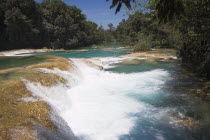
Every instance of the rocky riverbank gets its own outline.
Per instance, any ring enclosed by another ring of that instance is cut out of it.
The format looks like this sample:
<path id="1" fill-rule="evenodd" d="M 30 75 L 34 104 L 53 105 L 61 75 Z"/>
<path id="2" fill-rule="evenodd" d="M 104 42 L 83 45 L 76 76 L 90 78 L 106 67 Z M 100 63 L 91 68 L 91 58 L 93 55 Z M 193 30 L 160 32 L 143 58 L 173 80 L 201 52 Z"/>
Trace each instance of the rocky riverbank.
<path id="1" fill-rule="evenodd" d="M 52 111 L 46 102 L 42 101 L 38 97 L 34 97 L 30 91 L 29 91 L 24 83 L 24 79 L 36 83 L 41 83 L 41 85 L 48 87 L 55 85 L 59 83 L 64 83 L 67 81 L 59 75 L 41 72 L 38 68 L 43 68 L 52 69 L 56 68 L 61 70 L 70 71 L 72 68 L 72 66 L 68 59 L 60 57 L 52 56 L 22 56 L 18 57 L 10 56 L 12 57 L 6 56 L 8 57 L 0 57 L 1 64 L 0 65 L 0 107 L 1 105 L 0 114 L 0 133 L 1 139 L 30 140 L 34 139 L 38 139 L 47 137 L 51 137 L 50 139 L 56 139 L 57 136 L 59 136 L 60 130 L 57 129 L 59 125 L 54 122 L 51 117 Z M 53 133 L 48 136 L 47 133 Z M 63 138 L 66 134 L 62 134 Z"/>

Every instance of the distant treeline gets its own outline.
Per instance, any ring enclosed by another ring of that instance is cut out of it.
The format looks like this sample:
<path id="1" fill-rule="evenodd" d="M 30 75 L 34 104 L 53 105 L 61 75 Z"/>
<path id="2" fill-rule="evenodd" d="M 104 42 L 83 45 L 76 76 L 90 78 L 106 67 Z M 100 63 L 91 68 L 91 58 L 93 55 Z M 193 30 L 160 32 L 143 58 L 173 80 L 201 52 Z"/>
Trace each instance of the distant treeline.
<path id="1" fill-rule="evenodd" d="M 129 45 L 134 47 L 134 51 L 142 51 L 149 50 L 153 47 L 154 48 L 173 48 L 177 49 L 178 55 L 181 59 L 183 64 L 189 67 L 193 71 L 210 79 L 210 0 L 140 0 L 142 1 L 128 0 L 123 1 L 121 0 L 112 0 L 112 7 L 116 7 L 116 12 L 119 12 L 123 2 L 127 6 L 130 11 L 128 11 L 129 18 L 126 20 L 124 20 L 120 23 L 115 32 L 115 37 L 119 41 L 127 42 Z"/>
<path id="2" fill-rule="evenodd" d="M 104 42 L 108 42 L 112 40 L 111 36 L 109 31 L 104 30 L 102 26 L 98 27 L 98 25 L 91 21 L 87 21 L 86 17 L 78 7 L 74 6 L 70 6 L 66 4 L 60 0 L 44 0 L 40 3 L 38 3 L 33 0 L 0 0 L 0 50 L 16 49 L 25 48 L 41 48 L 45 47 L 55 49 L 63 48 L 64 49 L 69 49 L 76 48 L 82 46 L 90 45 Z"/>
<path id="3" fill-rule="evenodd" d="M 145 12 L 141 10 L 137 10 L 135 11 L 130 13 L 126 13 L 128 14 L 128 19 L 126 20 L 122 20 L 119 24 L 116 29 L 113 33 L 114 38 L 119 42 L 122 42 L 129 45 L 134 48 L 134 51 L 146 51 L 151 49 L 152 48 L 175 48 L 181 45 L 181 41 L 182 37 L 179 31 L 172 27 L 172 25 L 168 24 L 159 24 L 158 20 L 154 18 L 154 14 L 150 12 Z"/>

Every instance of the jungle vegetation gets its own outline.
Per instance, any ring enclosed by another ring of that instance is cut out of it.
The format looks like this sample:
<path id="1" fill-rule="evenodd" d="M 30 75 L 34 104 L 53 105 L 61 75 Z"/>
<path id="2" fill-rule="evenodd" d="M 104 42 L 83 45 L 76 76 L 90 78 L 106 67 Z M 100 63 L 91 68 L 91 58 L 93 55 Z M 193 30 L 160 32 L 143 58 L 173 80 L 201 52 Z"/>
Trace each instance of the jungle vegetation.
<path id="1" fill-rule="evenodd" d="M 108 25 L 109 29 L 105 29 L 92 21 L 88 21 L 80 9 L 75 6 L 70 6 L 59 0 L 44 0 L 40 3 L 35 2 L 35 0 L 0 0 L 0 50 L 4 50 L 26 48 L 41 48 L 45 47 L 55 49 L 71 49 L 104 42 L 122 42 L 134 48 L 134 51 L 146 51 L 152 48 L 173 48 L 177 49 L 179 55 L 182 59 L 183 64 L 186 64 L 192 66 L 194 71 L 209 78 L 210 78 L 210 0 L 106 0 L 112 2 L 110 8 L 116 8 L 116 13 L 120 12 L 124 3 L 126 5 L 128 18 L 121 21 L 117 27 L 114 27 L 111 23 Z"/>
<path id="2" fill-rule="evenodd" d="M 210 0 L 143 0 L 139 1 L 135 0 L 112 0 L 112 4 L 110 8 L 116 7 L 116 13 L 119 12 L 124 3 L 130 11 L 128 19 L 121 22 L 115 31 L 121 33 L 119 34 L 116 33 L 117 40 L 125 41 L 132 46 L 134 46 L 134 51 L 141 51 L 148 50 L 152 48 L 164 48 L 168 47 L 177 49 L 178 54 L 182 61 L 182 64 L 190 67 L 194 71 L 210 79 Z"/>
<path id="3" fill-rule="evenodd" d="M 98 26 L 96 23 L 87 20 L 85 16 L 80 9 L 75 6 L 70 6 L 66 4 L 60 0 L 44 0 L 40 3 L 35 2 L 35 0 L 0 0 L 0 50 L 18 49 L 27 48 L 43 48 L 43 47 L 55 49 L 61 49 L 59 48 L 68 49 L 77 48 L 83 46 L 112 41 L 110 35 L 110 31 L 104 30 L 102 26 Z"/>

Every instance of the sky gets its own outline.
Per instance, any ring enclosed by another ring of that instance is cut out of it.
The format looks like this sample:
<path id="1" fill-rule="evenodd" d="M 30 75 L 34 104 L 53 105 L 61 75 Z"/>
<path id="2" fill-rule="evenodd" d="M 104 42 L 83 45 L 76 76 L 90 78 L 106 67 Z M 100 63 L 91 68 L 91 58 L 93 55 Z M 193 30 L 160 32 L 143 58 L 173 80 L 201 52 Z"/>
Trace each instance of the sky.
<path id="1" fill-rule="evenodd" d="M 122 19 L 126 19 L 127 17 L 128 16 L 124 16 L 125 12 L 123 6 L 120 12 L 115 15 L 115 8 L 111 9 L 110 10 L 111 1 L 113 0 L 111 0 L 108 2 L 105 1 L 107 0 L 61 0 L 64 1 L 66 4 L 71 5 L 75 5 L 82 10 L 85 15 L 86 15 L 88 20 L 93 21 L 99 25 L 103 25 L 103 26 L 106 30 L 108 27 L 106 26 L 110 23 L 112 23 L 115 27 L 119 24 L 118 23 L 122 21 Z M 41 2 L 43 0 L 36 0 L 37 2 Z"/>

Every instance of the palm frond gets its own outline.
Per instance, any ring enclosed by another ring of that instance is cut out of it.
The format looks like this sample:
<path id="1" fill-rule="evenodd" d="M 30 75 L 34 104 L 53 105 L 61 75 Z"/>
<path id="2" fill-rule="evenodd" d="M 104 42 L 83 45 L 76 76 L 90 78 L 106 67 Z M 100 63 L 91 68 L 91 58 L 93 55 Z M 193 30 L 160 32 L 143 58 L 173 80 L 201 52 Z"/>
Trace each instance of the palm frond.
<path id="1" fill-rule="evenodd" d="M 124 5 L 129 9 L 131 9 L 131 2 L 133 2 L 134 4 L 135 0 L 112 0 L 112 5 L 109 7 L 112 8 L 116 7 L 116 9 L 115 14 L 116 14 L 121 10 L 122 4 L 126 4 Z M 105 1 L 109 1 L 111 0 L 107 0 Z"/>

